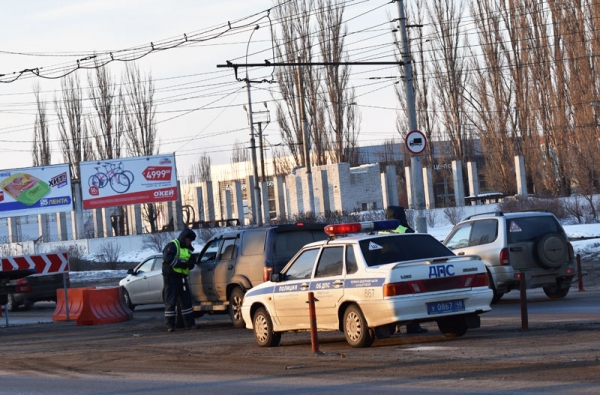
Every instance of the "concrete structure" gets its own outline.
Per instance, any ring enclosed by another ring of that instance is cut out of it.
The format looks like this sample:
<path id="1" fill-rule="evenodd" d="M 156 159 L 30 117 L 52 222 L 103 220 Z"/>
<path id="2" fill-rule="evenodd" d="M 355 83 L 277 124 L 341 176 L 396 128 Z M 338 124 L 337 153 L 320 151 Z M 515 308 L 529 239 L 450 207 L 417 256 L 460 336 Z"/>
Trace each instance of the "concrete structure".
<path id="1" fill-rule="evenodd" d="M 479 181 L 477 170 L 477 166 L 476 162 L 467 162 L 467 170 L 468 176 L 469 190 L 470 196 L 477 196 L 480 194 Z M 478 204 L 478 202 L 475 203 Z"/>
<path id="2" fill-rule="evenodd" d="M 525 198 L 528 196 L 527 187 L 525 167 L 524 156 L 515 156 L 514 160 L 515 160 L 516 177 L 517 185 L 517 196 Z"/>
<path id="3" fill-rule="evenodd" d="M 346 163 L 328 165 L 313 167 L 313 175 L 325 170 L 327 179 L 327 192 L 319 190 L 324 200 L 328 199 L 330 211 L 349 212 L 359 210 L 379 209 L 383 208 L 383 197 L 379 164 L 351 167 Z M 296 215 L 304 212 L 303 208 L 308 206 L 306 201 L 308 194 L 305 190 L 307 176 L 305 168 L 299 168 L 285 178 L 290 215 Z M 323 214 L 321 211 L 316 214 Z"/>
<path id="4" fill-rule="evenodd" d="M 465 206 L 464 187 L 463 181 L 462 162 L 459 160 L 452 160 L 452 170 L 454 186 L 454 192 L 455 204 L 457 207 L 461 207 Z"/>

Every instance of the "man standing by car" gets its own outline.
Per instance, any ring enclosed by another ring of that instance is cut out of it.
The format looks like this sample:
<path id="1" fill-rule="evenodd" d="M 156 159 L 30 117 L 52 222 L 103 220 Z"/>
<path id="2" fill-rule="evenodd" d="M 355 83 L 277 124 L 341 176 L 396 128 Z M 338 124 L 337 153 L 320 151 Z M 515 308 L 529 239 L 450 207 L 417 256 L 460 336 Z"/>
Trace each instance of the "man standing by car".
<path id="1" fill-rule="evenodd" d="M 415 231 L 409 226 L 404 208 L 400 206 L 388 206 L 386 210 L 386 219 L 395 219 L 399 221 L 400 225 L 396 229 L 391 232 L 395 233 L 415 233 Z M 410 323 L 406 325 L 407 333 L 411 334 L 416 333 L 427 333 L 429 329 L 421 327 L 419 323 Z"/>
<path id="2" fill-rule="evenodd" d="M 192 243 L 196 237 L 195 233 L 190 229 L 186 228 L 179 234 L 178 238 L 173 240 L 167 244 L 163 250 L 163 257 L 162 270 L 164 282 L 165 322 L 168 332 L 175 332 L 176 316 L 176 307 L 179 303 L 184 325 L 186 329 L 198 329 L 195 322 L 192 305 L 192 298 L 188 283 L 189 270 L 195 266 L 191 259 L 191 254 L 193 251 Z"/>

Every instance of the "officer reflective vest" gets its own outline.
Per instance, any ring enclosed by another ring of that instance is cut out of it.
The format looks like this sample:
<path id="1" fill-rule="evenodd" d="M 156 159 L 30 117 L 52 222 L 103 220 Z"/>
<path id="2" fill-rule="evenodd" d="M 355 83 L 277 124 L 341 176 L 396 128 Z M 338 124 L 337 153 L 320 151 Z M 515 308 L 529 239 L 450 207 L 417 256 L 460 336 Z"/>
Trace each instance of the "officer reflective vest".
<path id="1" fill-rule="evenodd" d="M 190 269 L 188 268 L 176 267 L 177 263 L 182 262 L 188 262 L 191 256 L 191 254 L 188 248 L 180 248 L 180 243 L 179 239 L 175 239 L 171 241 L 177 246 L 177 252 L 171 266 L 175 272 L 185 275 L 189 275 Z"/>

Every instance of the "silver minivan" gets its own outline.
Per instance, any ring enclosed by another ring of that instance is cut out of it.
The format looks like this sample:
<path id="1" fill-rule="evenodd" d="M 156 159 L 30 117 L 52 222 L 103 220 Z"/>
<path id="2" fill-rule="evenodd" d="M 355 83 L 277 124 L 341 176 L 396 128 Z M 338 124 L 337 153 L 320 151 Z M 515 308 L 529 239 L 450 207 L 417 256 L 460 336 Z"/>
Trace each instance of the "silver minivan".
<path id="1" fill-rule="evenodd" d="M 493 303 L 497 302 L 506 293 L 513 289 L 519 289 L 519 274 L 524 275 L 528 289 L 541 287 L 549 298 L 563 298 L 568 294 L 575 272 L 575 259 L 573 247 L 568 241 L 565 231 L 555 216 L 548 212 L 528 212 L 508 213 L 498 212 L 484 213 L 471 216 L 454 226 L 443 243 L 457 255 L 479 255 L 485 261 L 494 295 Z"/>

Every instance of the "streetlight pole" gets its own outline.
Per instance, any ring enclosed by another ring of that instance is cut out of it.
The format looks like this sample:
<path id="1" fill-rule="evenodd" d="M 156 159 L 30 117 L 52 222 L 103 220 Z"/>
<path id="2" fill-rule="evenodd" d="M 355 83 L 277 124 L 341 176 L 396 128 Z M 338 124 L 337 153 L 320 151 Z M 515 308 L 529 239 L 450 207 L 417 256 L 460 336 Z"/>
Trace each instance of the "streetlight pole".
<path id="1" fill-rule="evenodd" d="M 404 9 L 403 0 L 398 0 L 400 29 L 401 33 L 403 46 L 402 51 L 406 82 L 405 84 L 408 115 L 410 131 L 417 130 L 417 122 L 411 64 L 411 61 L 406 30 L 406 19 Z M 414 153 L 411 157 L 411 185 L 415 196 L 416 210 L 417 214 L 416 223 L 417 232 L 422 233 L 427 233 L 427 224 L 424 210 L 425 208 L 424 188 L 422 171 L 421 154 L 416 155 Z"/>
<path id="2" fill-rule="evenodd" d="M 258 174 L 255 142 L 253 122 L 250 82 L 247 68 L 246 69 L 246 80 L 248 103 L 248 113 L 250 129 L 250 135 L 251 155 L 253 171 L 254 183 L 253 193 L 254 197 L 254 203 L 252 211 L 253 215 L 253 219 L 257 226 L 262 226 L 261 204 L 261 200 Z M 253 34 L 260 26 L 256 25 L 252 32 L 248 41 L 246 53 L 246 59 L 247 57 L 249 44 Z"/>

